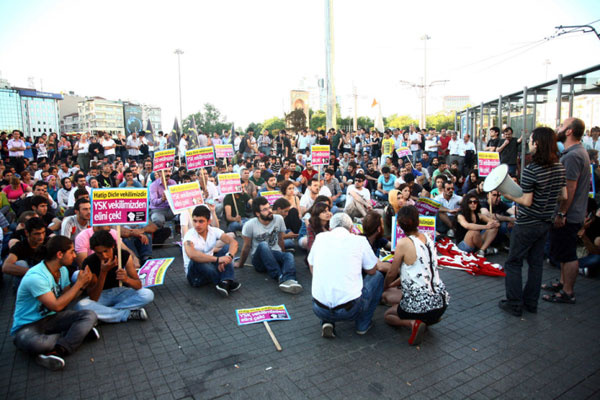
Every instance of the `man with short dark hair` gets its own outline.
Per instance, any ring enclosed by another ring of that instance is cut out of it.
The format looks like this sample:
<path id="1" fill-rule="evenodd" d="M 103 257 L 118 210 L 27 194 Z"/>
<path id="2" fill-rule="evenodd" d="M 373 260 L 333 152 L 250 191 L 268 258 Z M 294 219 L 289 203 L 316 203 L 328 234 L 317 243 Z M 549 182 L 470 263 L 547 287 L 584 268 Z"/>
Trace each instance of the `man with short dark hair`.
<path id="1" fill-rule="evenodd" d="M 585 129 L 585 125 L 583 121 L 577 118 L 567 118 L 557 130 L 557 140 L 563 143 L 565 148 L 560 159 L 565 168 L 567 196 L 561 199 L 554 220 L 554 226 L 550 229 L 551 253 L 553 258 L 561 263 L 561 276 L 559 281 L 550 283 L 542 286 L 543 289 L 555 292 L 551 295 L 543 295 L 543 299 L 549 302 L 575 304 L 574 286 L 579 269 L 579 264 L 576 250 L 577 246 L 577 235 L 585 220 L 587 212 L 588 196 L 591 176 L 589 156 L 581 142 Z"/>
<path id="2" fill-rule="evenodd" d="M 112 164 L 107 162 L 102 164 L 102 172 L 97 176 L 98 184 L 99 188 L 109 188 L 116 187 L 116 182 L 111 174 L 112 170 Z"/>
<path id="3" fill-rule="evenodd" d="M 364 174 L 360 173 L 355 176 L 354 183 L 347 188 L 346 201 L 344 212 L 355 218 L 363 218 L 368 211 L 372 209 L 370 192 L 364 187 L 366 178 Z"/>
<path id="4" fill-rule="evenodd" d="M 64 357 L 74 352 L 88 335 L 99 339 L 99 332 L 94 327 L 98 321 L 94 311 L 82 311 L 66 310 L 67 306 L 87 287 L 91 280 L 90 268 L 81 271 L 75 283 L 71 286 L 68 271 L 65 265 L 71 265 L 75 258 L 73 242 L 62 236 L 55 236 L 48 243 L 48 253 L 44 260 L 31 268 L 24 277 L 17 294 L 11 334 L 15 336 L 14 341 L 15 346 L 22 351 L 36 355 L 36 362 L 51 370 L 58 370 L 63 368 L 65 364 Z"/>
<path id="5" fill-rule="evenodd" d="M 16 289 L 20 282 L 22 276 L 24 276 L 30 267 L 36 265 L 43 260 L 46 255 L 46 247 L 43 245 L 46 238 L 46 225 L 42 219 L 37 217 L 32 217 L 25 224 L 25 235 L 27 240 L 17 242 L 10 248 L 9 253 L 4 262 L 2 268 L 2 272 L 16 277 L 13 281 L 13 287 Z"/>
<path id="6" fill-rule="evenodd" d="M 91 204 L 89 200 L 84 198 L 81 198 L 75 202 L 74 208 L 75 212 L 75 215 L 66 217 L 63 220 L 61 226 L 61 235 L 69 238 L 74 241 L 76 237 L 81 231 L 90 227 L 91 208 Z"/>
<path id="7" fill-rule="evenodd" d="M 382 200 L 387 201 L 388 199 L 388 195 L 389 191 L 394 189 L 394 185 L 396 180 L 396 176 L 390 174 L 390 168 L 385 165 L 382 169 L 382 175 L 379 176 L 377 190 L 375 194 Z"/>
<path id="8" fill-rule="evenodd" d="M 168 203 L 165 193 L 167 189 L 164 184 L 163 180 L 167 186 L 176 185 L 175 181 L 171 179 L 171 169 L 160 172 L 164 174 L 164 179 L 156 179 L 150 186 L 150 216 L 153 223 L 157 225 L 158 228 L 163 228 L 166 222 L 174 219 L 175 217 Z"/>
<path id="9" fill-rule="evenodd" d="M 444 182 L 444 192 L 438 195 L 434 200 L 438 201 L 441 205 L 436 218 L 436 230 L 441 233 L 447 233 L 449 237 L 454 237 L 454 230 L 456 226 L 456 222 L 457 214 L 460 209 L 460 204 L 462 197 L 455 194 L 454 191 L 454 184 L 451 182 Z"/>
<path id="10" fill-rule="evenodd" d="M 485 151 L 496 152 L 498 147 L 499 147 L 500 143 L 499 134 L 500 136 L 500 130 L 499 128 L 494 126 L 490 128 L 489 133 L 490 131 L 490 139 L 487 143 L 486 147 L 484 149 Z"/>
<path id="11" fill-rule="evenodd" d="M 91 188 L 87 185 L 87 181 L 84 174 L 79 173 L 74 176 L 73 180 L 73 184 L 77 185 L 69 192 L 68 206 L 71 207 L 73 206 L 76 200 L 75 198 L 75 194 L 76 190 L 80 189 L 84 189 L 89 193 L 87 194 L 91 193 Z"/>
<path id="12" fill-rule="evenodd" d="M 220 229 L 210 226 L 211 212 L 208 207 L 202 205 L 196 207 L 192 213 L 193 229 L 188 230 L 183 239 L 183 248 L 184 268 L 188 282 L 196 288 L 205 284 L 214 284 L 217 292 L 226 298 L 230 293 L 238 290 L 242 284 L 234 280 L 234 272 L 233 259 L 238 249 L 237 241 Z M 219 239 L 226 245 L 217 252 L 213 251 Z"/>
<path id="13" fill-rule="evenodd" d="M 287 293 L 296 294 L 302 291 L 302 286 L 297 282 L 295 265 L 293 255 L 283 251 L 285 248 L 283 236 L 286 229 L 283 219 L 280 215 L 273 215 L 272 209 L 266 198 L 260 196 L 252 200 L 252 210 L 255 217 L 251 219 L 243 226 L 242 235 L 244 241 L 241 256 L 235 267 L 242 267 L 250 254 L 252 258 L 252 263 L 258 272 L 267 272 L 270 277 L 278 281 L 280 290 Z"/>
<path id="14" fill-rule="evenodd" d="M 513 131 L 511 127 L 507 127 L 503 130 L 504 136 L 504 141 L 500 146 L 496 148 L 496 151 L 500 153 L 500 162 L 508 165 L 509 171 L 510 176 L 516 176 L 517 167 L 518 145 L 520 143 L 520 139 L 518 140 L 513 138 Z"/>

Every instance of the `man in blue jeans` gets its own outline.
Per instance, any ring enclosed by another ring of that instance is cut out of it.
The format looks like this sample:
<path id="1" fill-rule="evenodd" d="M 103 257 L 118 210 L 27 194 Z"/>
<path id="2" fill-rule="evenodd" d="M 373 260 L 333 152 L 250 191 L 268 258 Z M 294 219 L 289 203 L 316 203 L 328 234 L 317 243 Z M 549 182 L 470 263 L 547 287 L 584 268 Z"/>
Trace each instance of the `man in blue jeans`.
<path id="1" fill-rule="evenodd" d="M 287 293 L 296 294 L 302 292 L 302 286 L 297 282 L 295 265 L 293 255 L 284 251 L 285 247 L 283 236 L 286 230 L 283 216 L 273 214 L 271 206 L 265 197 L 258 196 L 252 201 L 252 211 L 255 216 L 246 223 L 242 230 L 242 236 L 244 240 L 241 256 L 235 267 L 242 267 L 250 254 L 255 269 L 259 272 L 267 272 L 270 277 L 278 281 L 280 290 Z"/>
<path id="2" fill-rule="evenodd" d="M 322 327 L 322 336 L 326 338 L 335 338 L 334 323 L 338 321 L 351 320 L 355 321 L 356 333 L 363 336 L 373 325 L 372 320 L 373 315 L 382 295 L 384 279 L 382 273 L 377 270 L 378 261 L 366 237 L 350 234 L 353 225 L 350 216 L 344 213 L 338 213 L 331 218 L 330 223 L 331 231 L 319 233 L 316 238 L 308 257 L 308 262 L 313 278 L 312 284 L 313 306 L 314 313 L 321 319 Z M 361 277 L 363 270 L 366 274 L 365 278 Z"/>
<path id="3" fill-rule="evenodd" d="M 236 240 L 218 228 L 210 226 L 211 210 L 203 204 L 195 208 L 192 214 L 193 229 L 188 230 L 183 239 L 183 249 L 184 267 L 188 281 L 192 286 L 197 287 L 207 284 L 214 284 L 218 293 L 225 297 L 240 288 L 241 284 L 234 280 L 233 256 L 237 253 L 238 245 Z M 218 239 L 226 244 L 219 252 L 215 253 L 214 249 Z"/>

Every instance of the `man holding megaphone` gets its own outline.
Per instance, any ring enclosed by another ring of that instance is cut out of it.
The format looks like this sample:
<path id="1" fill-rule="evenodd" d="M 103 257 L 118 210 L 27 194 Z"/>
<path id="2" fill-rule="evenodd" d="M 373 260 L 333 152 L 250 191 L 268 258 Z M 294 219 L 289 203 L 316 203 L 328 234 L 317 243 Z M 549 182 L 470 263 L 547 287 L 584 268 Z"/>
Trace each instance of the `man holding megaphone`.
<path id="1" fill-rule="evenodd" d="M 532 132 L 529 142 L 529 148 L 532 154 L 532 162 L 526 166 L 522 173 L 521 188 L 509 179 L 500 180 L 498 187 L 505 197 L 519 204 L 516 222 L 511 234 L 509 254 L 504 266 L 506 274 L 505 284 L 506 290 L 506 299 L 500 301 L 499 308 L 513 315 L 521 317 L 523 308 L 529 312 L 536 313 L 542 279 L 544 246 L 558 199 L 566 198 L 565 168 L 559 161 L 555 133 L 551 128 L 539 127 Z M 521 270 L 525 258 L 529 265 L 527 283 L 523 289 Z M 502 165 L 498 167 L 506 170 L 506 166 Z M 488 186 L 485 191 L 494 190 Z"/>

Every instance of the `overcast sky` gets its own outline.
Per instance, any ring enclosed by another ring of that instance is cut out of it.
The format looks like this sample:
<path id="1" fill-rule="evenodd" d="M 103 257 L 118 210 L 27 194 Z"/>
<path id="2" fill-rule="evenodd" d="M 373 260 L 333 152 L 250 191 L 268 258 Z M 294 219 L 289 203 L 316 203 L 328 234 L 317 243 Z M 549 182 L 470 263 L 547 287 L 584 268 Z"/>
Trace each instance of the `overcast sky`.
<path id="1" fill-rule="evenodd" d="M 183 115 L 198 111 L 206 101 L 212 103 L 240 128 L 289 111 L 289 91 L 298 87 L 304 77 L 310 85 L 325 75 L 324 0 L 220 1 L 81 1 L 71 0 L 39 1 L 0 1 L 0 74 L 16 86 L 27 86 L 27 77 L 34 77 L 38 91 L 42 79 L 44 91 L 74 91 L 79 95 L 132 100 L 162 107 L 163 126 L 169 129 L 179 112 L 176 47 L 184 50 L 181 60 Z M 473 105 L 546 81 L 545 59 L 549 59 L 548 80 L 560 73 L 567 74 L 600 63 L 600 40 L 593 34 L 569 34 L 552 40 L 542 41 L 554 34 L 556 25 L 587 24 L 600 18 L 598 0 L 512 1 L 367 1 L 335 0 L 334 6 L 335 57 L 335 83 L 344 116 L 350 115 L 352 86 L 356 85 L 359 95 L 359 114 L 374 117 L 375 111 L 369 107 L 374 97 L 380 102 L 384 116 L 394 113 L 419 115 L 420 107 L 416 91 L 400 84 L 400 80 L 420 82 L 423 75 L 423 34 L 431 36 L 427 43 L 427 81 L 450 80 L 446 85 L 433 87 L 429 92 L 428 111 L 433 112 L 441 109 L 441 97 L 445 95 L 470 95 Z M 599 21 L 593 25 L 600 30 Z"/>

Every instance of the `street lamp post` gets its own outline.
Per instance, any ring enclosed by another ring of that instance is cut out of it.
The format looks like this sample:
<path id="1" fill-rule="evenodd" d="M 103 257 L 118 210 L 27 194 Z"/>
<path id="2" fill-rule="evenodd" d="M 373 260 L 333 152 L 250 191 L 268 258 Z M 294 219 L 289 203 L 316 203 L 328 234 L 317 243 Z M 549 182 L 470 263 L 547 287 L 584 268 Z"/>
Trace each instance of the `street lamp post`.
<path id="1" fill-rule="evenodd" d="M 180 57 L 181 54 L 184 54 L 183 50 L 179 49 L 177 49 L 173 53 L 177 55 L 178 63 L 178 71 L 179 91 L 179 109 L 180 123 L 182 128 L 183 128 L 182 109 L 182 103 L 181 78 Z"/>
<path id="2" fill-rule="evenodd" d="M 426 105 L 427 99 L 427 47 L 426 45 L 428 40 L 432 38 L 425 33 L 420 39 L 424 41 L 424 70 L 422 90 L 423 90 L 422 101 L 422 107 L 421 126 L 422 130 L 426 128 L 426 113 L 427 103 Z"/>

